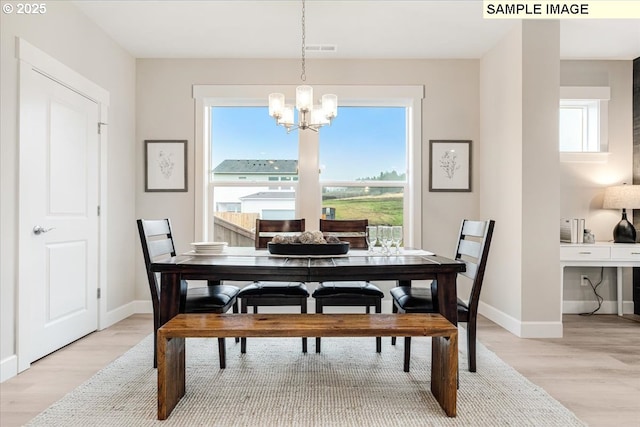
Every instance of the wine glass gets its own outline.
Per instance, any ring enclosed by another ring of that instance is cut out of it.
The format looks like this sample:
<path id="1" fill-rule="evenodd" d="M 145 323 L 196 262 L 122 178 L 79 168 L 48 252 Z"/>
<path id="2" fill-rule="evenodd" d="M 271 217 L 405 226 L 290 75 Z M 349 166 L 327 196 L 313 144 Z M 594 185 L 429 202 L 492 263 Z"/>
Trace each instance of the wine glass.
<path id="1" fill-rule="evenodd" d="M 374 252 L 374 248 L 377 242 L 378 234 L 378 227 L 376 226 L 367 226 L 366 229 L 366 239 L 368 246 L 368 250 L 369 254 Z"/>
<path id="2" fill-rule="evenodd" d="M 390 246 L 392 238 L 392 227 L 388 226 L 379 226 L 379 237 L 382 241 L 383 251 L 387 256 L 390 255 Z"/>
<path id="3" fill-rule="evenodd" d="M 396 254 L 397 256 L 400 252 L 400 243 L 402 242 L 403 238 L 403 227 L 401 226 L 393 226 L 392 229 L 392 244 L 395 246 L 396 250 Z"/>

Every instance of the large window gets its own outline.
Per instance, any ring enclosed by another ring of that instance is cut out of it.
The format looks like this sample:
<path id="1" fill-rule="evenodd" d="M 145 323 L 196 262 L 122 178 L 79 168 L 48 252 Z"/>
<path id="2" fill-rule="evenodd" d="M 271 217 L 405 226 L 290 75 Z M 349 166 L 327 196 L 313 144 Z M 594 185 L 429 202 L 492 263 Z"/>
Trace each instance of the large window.
<path id="1" fill-rule="evenodd" d="M 196 191 L 202 194 L 202 200 L 196 199 L 196 210 L 202 209 L 201 228 L 196 214 L 196 233 L 201 229 L 203 239 L 226 240 L 235 245 L 254 245 L 251 238 L 256 218 L 275 219 L 305 218 L 307 230 L 317 229 L 319 218 L 351 219 L 367 217 L 372 224 L 405 225 L 405 229 L 414 236 L 420 236 L 419 195 L 419 176 L 410 173 L 412 162 L 421 158 L 415 155 L 420 140 L 419 119 L 422 87 L 350 87 L 341 95 L 337 90 L 341 106 L 332 126 L 322 127 L 317 134 L 310 131 L 294 131 L 288 134 L 269 117 L 266 102 L 270 88 L 263 88 L 264 96 L 242 96 L 243 91 L 254 92 L 256 87 L 201 86 L 193 89 L 197 107 L 202 113 L 196 144 Z M 207 161 L 199 162 L 201 154 Z M 398 91 L 400 96 L 389 96 Z M 408 244 L 414 239 L 407 236 Z"/>

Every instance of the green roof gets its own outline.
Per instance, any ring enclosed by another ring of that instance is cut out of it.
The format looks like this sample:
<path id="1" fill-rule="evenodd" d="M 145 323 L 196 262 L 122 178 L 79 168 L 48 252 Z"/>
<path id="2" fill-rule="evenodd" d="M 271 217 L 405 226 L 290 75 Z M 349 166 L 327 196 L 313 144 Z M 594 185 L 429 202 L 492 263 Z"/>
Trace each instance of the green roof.
<path id="1" fill-rule="evenodd" d="M 218 174 L 293 174 L 297 174 L 297 170 L 298 164 L 297 160 L 276 160 L 254 159 L 226 159 L 213 169 L 213 173 Z"/>

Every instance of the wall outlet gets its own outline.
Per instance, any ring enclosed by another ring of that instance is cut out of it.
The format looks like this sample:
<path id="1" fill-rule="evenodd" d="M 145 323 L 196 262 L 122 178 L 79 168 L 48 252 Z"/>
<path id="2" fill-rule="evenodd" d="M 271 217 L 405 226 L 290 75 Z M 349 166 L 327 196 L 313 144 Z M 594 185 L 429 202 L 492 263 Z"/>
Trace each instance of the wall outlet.
<path id="1" fill-rule="evenodd" d="M 589 286 L 589 280 L 587 275 L 581 275 L 580 278 L 580 285 L 583 286 Z"/>

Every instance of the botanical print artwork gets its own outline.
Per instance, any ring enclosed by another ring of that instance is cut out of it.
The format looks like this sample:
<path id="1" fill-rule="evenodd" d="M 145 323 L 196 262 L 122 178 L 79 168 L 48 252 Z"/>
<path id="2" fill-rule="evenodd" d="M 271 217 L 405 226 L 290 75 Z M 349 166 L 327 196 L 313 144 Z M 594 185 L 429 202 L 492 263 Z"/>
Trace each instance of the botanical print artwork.
<path id="1" fill-rule="evenodd" d="M 149 192 L 160 191 L 187 191 L 187 140 L 145 140 L 145 191 Z"/>
<path id="2" fill-rule="evenodd" d="M 471 140 L 429 140 L 429 155 L 430 159 L 429 170 L 429 191 L 456 191 L 467 192 L 471 191 Z"/>
<path id="3" fill-rule="evenodd" d="M 157 162 L 161 172 L 165 179 L 170 179 L 174 170 L 175 162 L 173 158 L 173 153 L 168 153 L 161 149 L 158 154 L 158 158 Z"/>
<path id="4" fill-rule="evenodd" d="M 440 168 L 443 170 L 445 175 L 448 179 L 453 180 L 455 175 L 455 172 L 460 169 L 461 166 L 458 162 L 457 155 L 455 150 L 446 150 L 443 154 L 439 161 Z"/>

